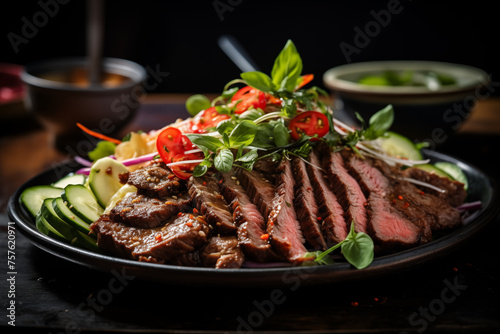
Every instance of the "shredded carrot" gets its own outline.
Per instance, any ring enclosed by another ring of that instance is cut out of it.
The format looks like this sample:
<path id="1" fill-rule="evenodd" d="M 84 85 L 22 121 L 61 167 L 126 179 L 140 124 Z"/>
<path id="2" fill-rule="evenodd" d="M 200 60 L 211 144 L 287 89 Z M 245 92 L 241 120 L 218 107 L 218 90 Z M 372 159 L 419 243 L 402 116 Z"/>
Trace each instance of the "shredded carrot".
<path id="1" fill-rule="evenodd" d="M 109 141 L 116 144 L 120 144 L 121 142 L 120 140 L 113 138 L 107 136 L 97 132 L 89 129 L 81 124 L 77 122 L 76 125 L 82 130 L 92 136 L 103 140 Z"/>

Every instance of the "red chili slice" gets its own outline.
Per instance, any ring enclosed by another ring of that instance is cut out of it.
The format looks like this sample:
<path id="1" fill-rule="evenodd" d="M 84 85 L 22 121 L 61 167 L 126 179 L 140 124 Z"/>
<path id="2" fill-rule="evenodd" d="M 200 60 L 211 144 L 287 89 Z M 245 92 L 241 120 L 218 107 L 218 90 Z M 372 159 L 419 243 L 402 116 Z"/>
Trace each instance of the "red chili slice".
<path id="1" fill-rule="evenodd" d="M 181 164 L 170 166 L 170 168 L 175 175 L 180 178 L 185 180 L 189 179 L 192 174 L 193 171 L 197 164 L 198 163 L 188 163 L 184 164 Z M 172 162 L 177 162 L 191 160 L 197 160 L 201 159 L 200 155 L 194 154 L 190 153 L 192 154 L 179 154 L 174 157 Z"/>
<path id="2" fill-rule="evenodd" d="M 291 120 L 289 127 L 291 131 L 291 135 L 294 140 L 298 139 L 304 134 L 311 136 L 316 135 L 320 138 L 327 134 L 329 130 L 329 124 L 327 116 L 320 112 L 314 111 L 307 111 L 300 113 Z"/>
<path id="3" fill-rule="evenodd" d="M 301 79 L 300 83 L 295 87 L 295 90 L 297 90 L 301 88 L 313 80 L 314 76 L 313 74 L 307 74 L 300 77 Z"/>
<path id="4" fill-rule="evenodd" d="M 266 97 L 265 93 L 261 91 L 250 86 L 245 86 L 236 92 L 232 98 L 230 102 L 237 103 L 235 110 L 235 114 L 240 114 L 247 110 L 251 108 L 256 108 L 264 109 L 266 105 Z M 239 102 L 237 101 L 242 100 Z"/>
<path id="5" fill-rule="evenodd" d="M 190 127 L 190 131 L 194 133 L 201 133 L 206 132 L 206 129 L 218 126 L 218 123 L 226 119 L 230 119 L 230 116 L 226 114 L 222 114 L 218 113 L 215 107 L 210 107 L 196 115 L 193 119 L 192 123 Z"/>
<path id="6" fill-rule="evenodd" d="M 158 152 L 164 162 L 168 163 L 172 162 L 173 157 L 185 151 L 184 147 L 185 143 L 183 139 L 183 135 L 181 131 L 174 127 L 168 127 L 159 134 L 157 138 L 156 144 Z"/>

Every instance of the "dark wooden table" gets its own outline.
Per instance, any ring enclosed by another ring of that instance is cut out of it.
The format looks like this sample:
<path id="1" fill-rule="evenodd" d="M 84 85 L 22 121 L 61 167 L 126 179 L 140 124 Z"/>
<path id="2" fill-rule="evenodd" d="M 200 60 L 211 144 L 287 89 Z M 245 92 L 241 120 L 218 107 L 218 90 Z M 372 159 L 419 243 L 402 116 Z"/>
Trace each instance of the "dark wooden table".
<path id="1" fill-rule="evenodd" d="M 14 227 L 6 213 L 6 204 L 13 191 L 30 178 L 60 162 L 70 159 L 68 153 L 55 150 L 46 131 L 32 122 L 25 122 L 21 130 L 4 129 L 0 138 L 0 248 L 3 259 L 0 266 L 1 333 L 14 329 L 9 323 L 10 303 L 15 300 L 15 328 L 23 328 L 38 333 L 134 332 L 201 333 L 263 332 L 336 333 L 429 333 L 438 332 L 459 333 L 499 332 L 500 328 L 499 312 L 500 280 L 497 272 L 500 265 L 497 234 L 500 234 L 500 221 L 498 217 L 482 231 L 459 249 L 444 257 L 403 273 L 389 273 L 382 277 L 331 285 L 309 286 L 294 284 L 278 288 L 266 287 L 241 289 L 236 282 L 230 286 L 215 288 L 200 286 L 170 285 L 121 276 L 111 272 L 98 271 L 66 261 L 38 249 L 17 229 L 15 235 L 15 275 L 10 275 L 7 265 L 9 225 Z M 474 164 L 495 179 L 499 169 L 495 162 L 500 154 L 500 100 L 491 98 L 480 102 L 475 111 L 462 127 L 457 135 L 438 147 L 440 151 L 459 157 Z M 135 121 L 126 130 L 153 129 L 186 115 L 183 105 L 186 96 L 162 95 L 147 97 Z"/>

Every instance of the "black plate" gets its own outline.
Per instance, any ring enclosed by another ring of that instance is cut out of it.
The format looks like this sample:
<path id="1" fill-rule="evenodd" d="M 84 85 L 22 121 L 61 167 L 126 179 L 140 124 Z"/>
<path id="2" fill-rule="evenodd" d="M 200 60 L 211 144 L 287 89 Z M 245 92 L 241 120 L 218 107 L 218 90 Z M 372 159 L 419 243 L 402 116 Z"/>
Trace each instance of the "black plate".
<path id="1" fill-rule="evenodd" d="M 48 237 L 38 231 L 34 222 L 19 203 L 19 196 L 24 189 L 31 186 L 51 183 L 57 180 L 56 169 L 49 170 L 28 181 L 13 194 L 9 201 L 8 212 L 19 228 L 36 246 L 58 257 L 95 269 L 106 271 L 116 270 L 143 279 L 180 284 L 250 286 L 296 286 L 300 284 L 320 284 L 370 278 L 414 268 L 447 255 L 473 236 L 495 218 L 500 210 L 497 204 L 498 195 L 490 179 L 478 169 L 458 159 L 436 152 L 425 152 L 432 161 L 448 161 L 459 165 L 465 172 L 469 180 L 469 193 L 467 202 L 482 200 L 482 208 L 467 219 L 464 226 L 436 240 L 417 247 L 390 255 L 377 257 L 369 267 L 359 271 L 346 263 L 340 263 L 324 266 L 267 268 L 218 269 L 186 267 L 139 262 L 96 253 L 78 248 Z M 70 169 L 67 164 L 60 166 L 57 170 Z"/>

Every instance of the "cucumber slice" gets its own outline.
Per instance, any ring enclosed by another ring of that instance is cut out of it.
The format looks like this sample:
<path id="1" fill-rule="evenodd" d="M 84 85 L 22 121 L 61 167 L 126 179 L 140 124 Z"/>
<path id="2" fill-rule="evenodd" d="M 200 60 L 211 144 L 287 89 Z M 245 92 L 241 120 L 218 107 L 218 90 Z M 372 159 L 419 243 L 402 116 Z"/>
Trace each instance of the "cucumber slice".
<path id="1" fill-rule="evenodd" d="M 101 253 L 101 251 L 98 246 L 96 240 L 96 239 L 89 235 L 82 233 L 79 231 L 77 231 L 78 236 L 77 234 L 76 240 L 75 238 L 73 242 L 74 245 L 83 247 L 95 252 Z"/>
<path id="2" fill-rule="evenodd" d="M 453 178 L 447 173 L 443 170 L 439 168 L 434 165 L 430 164 L 422 164 L 420 165 L 416 165 L 413 167 L 418 168 L 424 170 L 430 173 L 433 173 L 441 177 L 449 178 L 449 179 L 453 180 Z"/>
<path id="3" fill-rule="evenodd" d="M 28 188 L 23 191 L 20 196 L 20 202 L 27 210 L 34 219 L 37 215 L 43 203 L 46 198 L 60 197 L 62 190 L 58 188 L 48 185 L 41 185 Z"/>
<path id="4" fill-rule="evenodd" d="M 90 225 L 85 221 L 80 218 L 72 211 L 68 207 L 66 202 L 61 197 L 57 197 L 52 203 L 54 210 L 60 218 L 77 229 L 77 230 L 83 232 L 81 233 L 88 234 L 90 231 Z"/>
<path id="5" fill-rule="evenodd" d="M 423 157 L 420 151 L 412 141 L 406 137 L 401 135 L 394 132 L 387 132 L 387 137 L 381 137 L 377 139 L 381 146 L 384 151 L 388 154 L 392 156 L 402 158 L 406 158 L 410 160 L 422 160 Z"/>
<path id="6" fill-rule="evenodd" d="M 467 190 L 468 188 L 468 180 L 465 174 L 459 166 L 455 164 L 447 162 L 436 162 L 434 165 L 448 174 L 455 180 L 459 182 L 464 184 L 464 189 Z"/>
<path id="7" fill-rule="evenodd" d="M 87 223 L 90 224 L 99 219 L 103 212 L 103 210 L 97 202 L 95 197 L 89 189 L 83 185 L 79 184 L 70 184 L 65 187 L 61 195 L 62 199 L 68 204 L 68 208 L 76 215 Z"/>
<path id="8" fill-rule="evenodd" d="M 105 208 L 111 198 L 123 185 L 120 181 L 119 175 L 128 172 L 128 170 L 124 165 L 117 161 L 108 157 L 97 160 L 92 167 L 88 179 L 89 188 L 91 189 L 97 201 L 102 208 Z"/>
<path id="9" fill-rule="evenodd" d="M 62 241 L 66 241 L 66 240 L 63 235 L 62 235 L 49 224 L 44 217 L 39 214 L 36 217 L 35 225 L 38 230 L 42 233 L 52 238 Z"/>
<path id="10" fill-rule="evenodd" d="M 65 239 L 69 243 L 78 247 L 82 247 L 94 251 L 99 251 L 96 241 L 96 239 L 89 235 L 83 233 L 74 228 L 74 227 L 63 220 L 58 216 L 53 207 L 53 203 L 56 199 L 50 198 L 45 200 L 41 208 L 40 213 L 41 217 L 46 220 L 43 221 L 44 225 L 49 225 Z"/>
<path id="11" fill-rule="evenodd" d="M 71 173 L 59 180 L 52 184 L 53 187 L 62 188 L 62 189 L 66 187 L 67 185 L 72 184 L 85 184 L 86 180 L 86 176 L 81 174 L 77 174 Z"/>
<path id="12" fill-rule="evenodd" d="M 54 198 L 47 198 L 44 202 L 41 208 L 40 213 L 43 218 L 68 241 L 73 240 L 77 235 L 77 230 L 73 226 L 69 224 L 59 217 L 54 209 L 53 204 L 55 200 Z"/>

